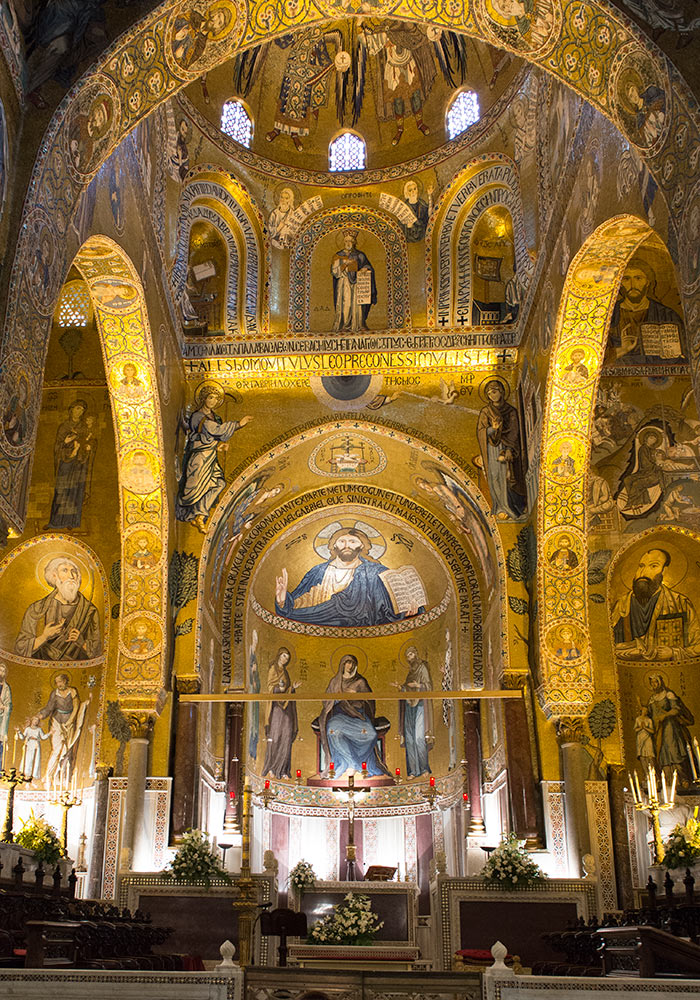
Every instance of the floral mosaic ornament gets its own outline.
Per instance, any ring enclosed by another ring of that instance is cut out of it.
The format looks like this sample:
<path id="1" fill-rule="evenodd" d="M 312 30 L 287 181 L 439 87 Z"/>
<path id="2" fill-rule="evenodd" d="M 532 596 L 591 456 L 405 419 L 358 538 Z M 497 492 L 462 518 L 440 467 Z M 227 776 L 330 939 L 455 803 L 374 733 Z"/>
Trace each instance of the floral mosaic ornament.
<path id="1" fill-rule="evenodd" d="M 548 381 L 543 434 L 544 461 L 540 473 L 538 521 L 539 545 L 540 634 L 542 642 L 543 707 L 548 714 L 584 715 L 593 697 L 593 662 L 588 625 L 586 566 L 586 489 L 593 410 L 597 392 L 597 375 L 601 366 L 612 311 L 626 264 L 642 242 L 664 246 L 642 220 L 622 215 L 600 226 L 584 245 L 570 265 L 562 297 Z"/>

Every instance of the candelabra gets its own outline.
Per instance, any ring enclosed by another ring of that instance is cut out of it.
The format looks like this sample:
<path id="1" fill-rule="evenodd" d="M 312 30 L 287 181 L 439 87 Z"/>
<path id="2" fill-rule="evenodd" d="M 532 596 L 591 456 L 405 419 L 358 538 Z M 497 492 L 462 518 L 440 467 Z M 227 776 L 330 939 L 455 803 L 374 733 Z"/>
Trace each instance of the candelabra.
<path id="1" fill-rule="evenodd" d="M 2 830 L 0 833 L 0 842 L 11 843 L 13 839 L 12 835 L 15 791 L 17 786 L 30 783 L 33 780 L 31 775 L 27 776 L 22 773 L 13 767 L 7 769 L 3 767 L 0 771 L 0 782 L 7 786 L 8 790 L 5 813 Z"/>
<path id="2" fill-rule="evenodd" d="M 436 781 L 434 776 L 430 776 L 429 781 L 428 788 L 420 790 L 422 797 L 429 803 L 431 810 L 434 808 L 438 795 L 438 790 L 436 786 Z"/>
<path id="3" fill-rule="evenodd" d="M 260 794 L 265 809 L 268 809 L 269 803 L 275 799 L 278 793 L 272 789 L 271 784 L 269 779 L 265 779 L 263 788 Z"/>
<path id="4" fill-rule="evenodd" d="M 76 788 L 75 774 L 72 783 L 70 787 L 65 787 L 55 786 L 51 788 L 48 800 L 50 804 L 61 806 L 62 812 L 60 838 L 63 856 L 67 856 L 68 822 L 69 809 L 82 804 L 82 792 Z"/>
<path id="5" fill-rule="evenodd" d="M 649 765 L 647 776 L 647 789 L 643 793 L 636 770 L 633 775 L 628 773 L 635 807 L 638 811 L 650 813 L 654 838 L 654 864 L 662 864 L 665 853 L 661 833 L 659 817 L 660 812 L 670 809 L 675 805 L 675 797 L 678 772 L 674 769 L 670 792 L 667 786 L 665 773 L 661 770 L 661 785 L 662 799 L 659 798 L 659 790 L 655 768 Z"/>

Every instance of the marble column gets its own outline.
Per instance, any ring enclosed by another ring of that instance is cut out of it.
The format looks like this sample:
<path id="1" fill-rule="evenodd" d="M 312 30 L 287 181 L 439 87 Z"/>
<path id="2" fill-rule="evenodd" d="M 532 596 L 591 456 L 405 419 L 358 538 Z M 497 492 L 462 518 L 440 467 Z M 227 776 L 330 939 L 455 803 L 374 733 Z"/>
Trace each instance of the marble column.
<path id="1" fill-rule="evenodd" d="M 567 841 L 572 877 L 581 877 L 581 860 L 583 855 L 591 853 L 586 806 L 585 784 L 590 770 L 591 758 L 584 748 L 582 741 L 584 734 L 584 719 L 577 717 L 562 717 L 557 720 L 556 726 L 561 758 L 562 776 L 564 781 L 566 830 Z"/>
<path id="2" fill-rule="evenodd" d="M 147 712 L 127 713 L 133 735 L 128 745 L 129 754 L 127 779 L 126 804 L 120 855 L 120 870 L 132 870 L 137 842 L 142 830 L 150 738 L 155 720 L 152 714 Z"/>
<path id="3" fill-rule="evenodd" d="M 109 790 L 109 777 L 111 768 L 105 765 L 97 765 L 96 770 L 96 775 L 94 783 L 94 811 L 93 826 L 90 841 L 90 854 L 86 890 L 87 898 L 102 898 L 102 885 Z"/>
<path id="4" fill-rule="evenodd" d="M 485 834 L 482 803 L 481 741 L 480 702 L 474 698 L 462 701 L 463 711 L 464 743 L 464 755 L 466 762 L 466 789 L 469 796 L 470 818 L 467 836 L 477 836 Z"/>
<path id="5" fill-rule="evenodd" d="M 200 678 L 196 676 L 175 676 L 175 711 L 173 766 L 172 825 L 171 836 L 175 841 L 188 829 L 195 826 L 197 751 L 197 722 L 198 704 L 180 701 L 180 695 L 200 693 Z"/>
<path id="6" fill-rule="evenodd" d="M 243 749 L 242 745 L 244 710 L 243 703 L 236 702 L 228 704 L 226 718 L 226 763 L 227 767 L 226 788 L 226 804 L 224 820 L 224 829 L 228 832 L 239 832 L 241 819 L 240 811 L 241 791 L 242 761 Z"/>
<path id="7" fill-rule="evenodd" d="M 528 696 L 526 675 L 512 674 L 504 677 L 504 688 L 523 690 L 523 697 L 518 699 L 504 699 L 503 706 L 509 800 L 513 830 L 525 841 L 529 850 L 541 847 L 539 816 L 541 812 L 535 776 L 532 741 L 525 700 Z"/>

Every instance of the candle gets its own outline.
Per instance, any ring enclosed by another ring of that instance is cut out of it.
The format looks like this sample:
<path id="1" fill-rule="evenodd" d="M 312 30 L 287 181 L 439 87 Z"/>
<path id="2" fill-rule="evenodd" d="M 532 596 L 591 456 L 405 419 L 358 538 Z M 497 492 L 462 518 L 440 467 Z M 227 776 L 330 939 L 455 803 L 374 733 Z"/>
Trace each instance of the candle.
<path id="1" fill-rule="evenodd" d="M 20 774 L 24 776 L 24 770 L 26 751 L 26 741 L 23 745 L 21 758 L 20 769 Z"/>
<path id="2" fill-rule="evenodd" d="M 400 778 L 401 772 L 401 770 L 398 766 L 395 770 L 395 776 L 398 778 Z"/>
<path id="3" fill-rule="evenodd" d="M 662 769 L 661 773 L 662 783 L 662 789 L 664 805 L 668 803 L 668 793 L 666 781 L 665 773 Z"/>
<path id="4" fill-rule="evenodd" d="M 692 749 L 689 743 L 686 743 L 687 754 L 690 762 L 693 780 L 697 782 L 698 776 L 698 771 L 696 765 L 695 757 Z"/>
<path id="5" fill-rule="evenodd" d="M 693 742 L 694 750 L 694 754 L 696 758 L 697 762 L 697 770 L 700 771 L 700 743 L 699 745 L 697 737 L 694 737 Z"/>
<path id="6" fill-rule="evenodd" d="M 296 778 L 300 780 L 301 776 L 302 773 L 300 769 L 297 769 L 296 772 Z"/>
<path id="7" fill-rule="evenodd" d="M 463 800 L 465 804 L 468 803 L 469 799 L 468 793 L 467 792 L 463 792 Z"/>
<path id="8" fill-rule="evenodd" d="M 640 803 L 642 802 L 642 797 L 640 784 L 638 775 L 635 769 L 634 775 L 636 786 L 637 794 L 637 798 Z"/>
<path id="9" fill-rule="evenodd" d="M 270 786 L 270 780 L 268 779 L 266 779 L 264 783 L 264 786 L 265 790 L 269 790 Z"/>
<path id="10" fill-rule="evenodd" d="M 429 783 L 430 787 L 435 787 L 435 780 L 434 776 L 430 776 L 429 781 Z"/>
<path id="11" fill-rule="evenodd" d="M 230 799 L 231 801 L 235 800 L 235 791 L 231 791 L 230 794 Z"/>
<path id="12" fill-rule="evenodd" d="M 670 798 L 670 802 L 672 805 L 675 801 L 675 797 L 677 777 L 678 771 L 674 769 L 671 787 Z"/>
<path id="13" fill-rule="evenodd" d="M 367 770 L 367 765 L 366 761 L 363 761 L 361 765 L 362 770 L 363 772 Z"/>
<path id="14" fill-rule="evenodd" d="M 334 762 L 332 760 L 329 764 L 329 770 L 332 774 L 334 772 L 335 766 Z"/>

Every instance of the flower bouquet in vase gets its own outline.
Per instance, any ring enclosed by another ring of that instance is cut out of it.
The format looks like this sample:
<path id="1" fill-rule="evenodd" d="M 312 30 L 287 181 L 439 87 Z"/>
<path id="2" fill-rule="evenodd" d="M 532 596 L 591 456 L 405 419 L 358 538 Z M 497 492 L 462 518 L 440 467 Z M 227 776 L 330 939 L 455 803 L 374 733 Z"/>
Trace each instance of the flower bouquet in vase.
<path id="1" fill-rule="evenodd" d="M 385 925 L 372 910 L 370 897 L 348 893 L 342 902 L 335 906 L 330 914 L 322 918 L 312 925 L 307 936 L 308 944 L 333 945 L 347 945 L 364 946 L 373 944 L 377 932 Z"/>
<path id="2" fill-rule="evenodd" d="M 508 889 L 521 888 L 527 888 L 537 881 L 547 877 L 522 847 L 515 833 L 510 833 L 504 838 L 499 846 L 490 856 L 480 874 L 488 881 Z"/>

